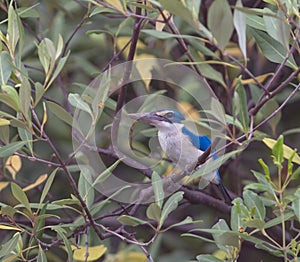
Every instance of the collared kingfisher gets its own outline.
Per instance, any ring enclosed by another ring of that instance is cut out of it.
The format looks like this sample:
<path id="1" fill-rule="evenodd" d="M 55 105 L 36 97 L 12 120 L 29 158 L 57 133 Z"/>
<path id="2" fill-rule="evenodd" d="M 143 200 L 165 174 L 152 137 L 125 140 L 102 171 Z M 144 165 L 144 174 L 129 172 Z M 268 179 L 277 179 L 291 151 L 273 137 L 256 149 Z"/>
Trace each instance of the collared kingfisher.
<path id="1" fill-rule="evenodd" d="M 162 109 L 154 112 L 129 114 L 129 117 L 149 124 L 155 126 L 158 130 L 158 139 L 161 147 L 171 161 L 178 165 L 181 170 L 188 173 L 192 173 L 197 167 L 200 157 L 211 145 L 211 141 L 208 136 L 198 136 L 184 126 L 183 122 L 186 118 L 181 113 L 176 110 L 170 109 Z M 223 184 L 220 177 L 219 170 L 214 170 L 216 171 L 205 178 L 220 186 L 224 194 L 231 200 L 231 198 L 227 190 Z M 213 157 L 216 158 L 217 154 Z"/>

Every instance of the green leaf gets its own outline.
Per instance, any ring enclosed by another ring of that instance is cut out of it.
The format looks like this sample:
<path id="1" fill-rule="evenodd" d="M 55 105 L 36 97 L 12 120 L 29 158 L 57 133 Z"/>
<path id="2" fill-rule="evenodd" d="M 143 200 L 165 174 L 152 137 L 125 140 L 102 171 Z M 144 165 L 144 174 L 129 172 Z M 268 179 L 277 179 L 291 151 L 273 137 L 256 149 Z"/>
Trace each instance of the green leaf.
<path id="1" fill-rule="evenodd" d="M 155 202 L 161 209 L 165 195 L 164 194 L 164 190 L 161 178 L 155 171 L 152 174 L 151 181 L 152 179 L 152 186 L 154 193 L 155 198 Z"/>
<path id="2" fill-rule="evenodd" d="M 45 89 L 49 88 L 49 87 L 53 82 L 59 74 L 63 68 L 69 56 L 70 52 L 68 52 L 66 56 L 65 56 L 60 59 L 59 60 L 55 68 L 55 70 L 52 75 L 51 78 L 47 84 L 47 88 Z"/>
<path id="3" fill-rule="evenodd" d="M 35 90 L 35 103 L 34 101 L 35 106 L 38 104 L 45 92 L 45 90 L 42 84 L 38 82 L 36 82 L 34 86 Z"/>
<path id="4" fill-rule="evenodd" d="M 121 215 L 123 216 L 118 217 L 118 219 L 117 219 L 121 224 L 135 227 L 136 226 L 141 225 L 148 224 L 148 222 L 135 217 L 126 215 Z"/>
<path id="5" fill-rule="evenodd" d="M 123 159 L 120 159 L 118 160 L 113 164 L 105 170 L 99 175 L 97 177 L 93 183 L 92 182 L 92 187 L 93 187 L 98 184 L 104 182 L 112 173 L 112 172 L 118 165 L 122 160 Z"/>
<path id="6" fill-rule="evenodd" d="M 299 187 L 295 193 L 296 198 L 292 203 L 292 208 L 299 222 L 300 220 L 300 190 Z"/>
<path id="7" fill-rule="evenodd" d="M 197 224 L 195 223 L 199 224 L 203 222 L 202 220 L 192 221 L 194 220 L 190 217 L 188 215 L 185 219 L 177 223 L 171 225 L 166 229 L 168 230 L 172 228 L 184 225 L 191 224 Z"/>
<path id="8" fill-rule="evenodd" d="M 25 193 L 22 189 L 21 187 L 16 184 L 12 182 L 11 185 L 11 190 L 13 195 L 16 199 L 17 200 L 22 204 L 23 204 L 26 209 L 32 214 L 30 206 L 29 201 Z"/>
<path id="9" fill-rule="evenodd" d="M 239 46 L 243 54 L 245 61 L 247 60 L 247 48 L 246 29 L 246 14 L 237 9 L 235 9 L 234 13 L 234 17 L 233 21 L 238 37 Z M 242 2 L 243 1 L 239 0 L 236 3 L 236 7 L 243 7 Z"/>
<path id="10" fill-rule="evenodd" d="M 247 98 L 246 93 L 244 87 L 241 82 L 241 75 L 238 79 L 236 89 L 239 99 L 239 114 L 241 123 L 243 127 L 243 131 L 247 134 L 249 131 L 249 116 L 248 111 Z"/>
<path id="11" fill-rule="evenodd" d="M 28 131 L 29 130 L 24 128 L 18 127 L 18 131 L 19 137 L 20 137 L 22 141 L 26 142 L 26 145 L 30 151 L 30 152 L 33 156 L 34 153 L 33 152 L 33 138 L 32 133 Z"/>
<path id="12" fill-rule="evenodd" d="M 13 142 L 4 146 L 0 147 L 0 158 L 7 157 L 13 154 L 17 151 L 21 149 L 27 142 L 28 141 L 16 141 L 18 142 Z"/>
<path id="13" fill-rule="evenodd" d="M 146 211 L 146 214 L 149 219 L 152 219 L 156 221 L 159 221 L 161 216 L 161 208 L 156 204 L 158 203 L 151 203 L 148 207 Z"/>
<path id="14" fill-rule="evenodd" d="M 208 11 L 208 27 L 211 31 L 216 40 L 218 45 L 221 50 L 224 50 L 233 32 L 233 20 L 231 10 L 227 0 L 215 0 L 214 1 L 211 5 Z"/>
<path id="15" fill-rule="evenodd" d="M 263 17 L 267 32 L 269 35 L 280 42 L 282 46 L 284 46 L 286 50 L 289 50 L 289 42 L 291 26 L 286 22 L 286 18 L 283 12 L 284 11 L 278 10 L 277 14 L 267 8 L 264 8 L 264 12 L 272 14 L 275 16 L 265 15 Z"/>
<path id="16" fill-rule="evenodd" d="M 245 222 L 243 219 L 245 216 L 245 212 L 246 208 L 241 198 L 236 198 L 233 202 L 234 205 L 233 206 L 231 210 L 231 217 L 230 224 L 233 231 L 240 232 L 238 231 L 242 228 L 244 231 L 245 229 Z"/>
<path id="17" fill-rule="evenodd" d="M 257 44 L 262 51 L 263 55 L 270 61 L 278 64 L 282 63 L 285 58 L 287 54 L 287 50 L 276 40 L 264 32 L 249 28 L 251 29 L 249 29 L 252 35 L 255 39 Z M 298 67 L 292 55 L 290 55 L 289 58 L 286 63 L 286 66 L 290 67 L 295 70 L 298 68 Z"/>
<path id="18" fill-rule="evenodd" d="M 111 81 L 111 70 L 107 70 L 103 73 L 102 73 L 100 77 L 96 79 L 95 84 L 96 85 L 91 84 L 95 89 L 96 87 L 96 93 L 93 98 L 92 104 L 92 108 L 94 116 L 94 118 L 100 117 L 102 113 L 104 108 L 104 104 L 108 97 Z"/>
<path id="19" fill-rule="evenodd" d="M 23 77 L 19 91 L 20 101 L 20 106 L 23 113 L 26 117 L 27 118 L 28 118 L 28 114 L 31 101 L 31 86 L 27 78 L 25 77 Z"/>
<path id="20" fill-rule="evenodd" d="M 201 254 L 203 255 L 199 255 L 195 258 L 197 258 L 197 261 L 202 262 L 223 262 L 224 260 L 219 259 L 216 257 L 212 255 L 206 254 Z"/>
<path id="21" fill-rule="evenodd" d="M 263 18 L 257 15 L 253 14 L 247 14 L 246 17 L 247 17 L 246 19 L 247 25 L 248 25 L 253 28 L 260 30 L 266 31 L 265 24 Z"/>
<path id="22" fill-rule="evenodd" d="M 11 2 L 11 3 L 8 10 L 8 22 L 7 37 L 10 49 L 12 53 L 13 54 L 14 54 L 17 44 L 19 40 L 20 35 L 18 22 L 18 18 L 17 14 L 14 9 L 12 5 L 13 2 Z"/>
<path id="23" fill-rule="evenodd" d="M 0 251 L 0 257 L 3 262 L 2 258 L 8 255 L 12 254 L 12 251 L 16 250 L 17 247 L 20 240 L 22 239 L 20 233 L 18 232 L 16 233 L 15 233 L 13 237 L 7 241 L 2 244 Z"/>
<path id="24" fill-rule="evenodd" d="M 264 205 L 260 197 L 255 193 L 249 190 L 247 190 L 243 192 L 243 194 L 244 202 L 248 208 L 250 210 L 254 209 L 255 211 L 255 217 L 259 218 L 262 222 L 264 219 L 266 214 L 266 210 Z"/>
<path id="25" fill-rule="evenodd" d="M 184 5 L 182 1 L 166 0 L 160 0 L 159 2 L 166 10 L 175 15 L 179 17 L 185 21 L 189 24 L 194 26 L 195 28 L 200 29 L 199 26 L 198 19 L 195 18 L 192 14 L 190 10 Z"/>
<path id="26" fill-rule="evenodd" d="M 1 85 L 3 86 L 6 84 L 10 77 L 12 72 L 12 62 L 9 53 L 6 51 L 2 51 L 0 57 L 0 77 Z"/>
<path id="27" fill-rule="evenodd" d="M 80 174 L 78 182 L 78 190 L 80 194 L 85 201 L 88 208 L 89 208 L 92 206 L 94 199 L 95 193 L 94 188 L 90 185 L 92 185 L 92 175 L 90 169 L 86 168 L 82 168 Z"/>
<path id="28" fill-rule="evenodd" d="M 48 261 L 46 256 L 45 253 L 41 247 L 39 247 L 38 257 L 37 258 L 37 262 L 47 262 Z"/>
<path id="29" fill-rule="evenodd" d="M 72 94 L 69 94 L 68 99 L 70 103 L 74 108 L 82 110 L 92 115 L 91 109 L 90 108 L 88 104 L 81 98 L 79 94 L 75 93 L 77 94 L 70 93 Z"/>
<path id="30" fill-rule="evenodd" d="M 65 229 L 63 229 L 60 225 L 58 226 L 53 226 L 51 229 L 55 231 L 56 231 L 59 236 L 63 241 L 66 248 L 66 249 L 68 256 L 68 261 L 73 261 L 73 253 L 70 242 L 69 241 L 67 237 L 66 238 L 66 233 Z"/>
<path id="31" fill-rule="evenodd" d="M 70 126 L 72 126 L 73 122 L 73 118 L 72 117 L 64 108 L 57 104 L 53 102 L 49 101 L 46 102 L 47 106 L 54 115 L 64 122 Z"/>
<path id="32" fill-rule="evenodd" d="M 7 85 L 3 85 L 2 88 L 3 93 L 0 94 L 0 101 L 1 101 L 13 109 L 18 112 L 21 112 L 20 102 L 18 93 L 17 92 L 14 87 Z"/>
<path id="33" fill-rule="evenodd" d="M 173 211 L 178 207 L 178 203 L 183 199 L 183 192 L 179 191 L 169 197 L 167 201 L 165 203 L 162 210 L 161 214 L 161 218 L 159 222 L 159 228 L 161 228 L 166 219 L 172 211 Z"/>
<path id="34" fill-rule="evenodd" d="M 272 219 L 265 223 L 264 228 L 265 229 L 267 229 L 275 226 L 282 223 L 282 217 L 280 216 L 278 217 L 277 217 L 273 219 Z M 295 214 L 293 212 L 289 212 L 284 214 L 284 221 L 290 220 Z M 299 210 L 298 211 L 299 213 Z M 299 220 L 299 217 L 298 218 Z"/>
<path id="35" fill-rule="evenodd" d="M 284 136 L 280 135 L 272 149 L 272 152 L 274 164 L 281 167 L 284 160 L 283 140 L 283 137 Z"/>
<path id="36" fill-rule="evenodd" d="M 194 36 L 190 35 L 183 35 L 173 34 L 168 32 L 155 30 L 151 29 L 142 29 L 141 32 L 153 37 L 157 38 L 158 39 L 162 39 L 162 40 L 175 38 L 192 39 L 198 41 L 200 40 L 199 37 Z"/>
<path id="37" fill-rule="evenodd" d="M 44 187 L 40 198 L 39 206 L 39 210 L 44 200 L 47 195 L 54 180 L 56 173 L 58 169 L 59 168 L 57 168 L 53 170 L 47 180 Z"/>
<path id="38" fill-rule="evenodd" d="M 50 73 L 51 73 L 54 68 L 55 64 L 55 58 L 56 52 L 55 47 L 53 43 L 50 39 L 46 38 L 40 42 L 40 43 L 38 47 L 38 53 L 39 59 L 43 67 L 46 74 L 46 78 L 48 78 Z"/>

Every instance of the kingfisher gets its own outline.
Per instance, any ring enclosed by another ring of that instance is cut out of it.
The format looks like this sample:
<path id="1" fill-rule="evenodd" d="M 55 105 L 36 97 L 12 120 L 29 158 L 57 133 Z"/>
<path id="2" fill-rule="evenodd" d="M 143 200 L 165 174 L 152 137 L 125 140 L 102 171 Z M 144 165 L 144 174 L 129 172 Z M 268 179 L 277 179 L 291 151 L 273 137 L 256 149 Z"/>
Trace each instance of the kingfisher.
<path id="1" fill-rule="evenodd" d="M 199 136 L 195 134 L 186 127 L 184 125 L 185 117 L 179 111 L 172 109 L 161 109 L 161 110 L 145 113 L 128 114 L 130 118 L 147 123 L 156 127 L 158 131 L 158 139 L 162 150 L 173 163 L 174 163 L 183 171 L 190 174 L 201 166 L 199 166 L 199 160 L 202 154 L 211 147 L 212 143 L 208 136 Z M 226 188 L 223 184 L 220 177 L 219 171 L 215 170 L 212 174 L 205 176 L 206 179 L 220 186 L 222 192 L 231 202 L 231 198 Z M 214 160 L 218 155 L 214 155 Z"/>

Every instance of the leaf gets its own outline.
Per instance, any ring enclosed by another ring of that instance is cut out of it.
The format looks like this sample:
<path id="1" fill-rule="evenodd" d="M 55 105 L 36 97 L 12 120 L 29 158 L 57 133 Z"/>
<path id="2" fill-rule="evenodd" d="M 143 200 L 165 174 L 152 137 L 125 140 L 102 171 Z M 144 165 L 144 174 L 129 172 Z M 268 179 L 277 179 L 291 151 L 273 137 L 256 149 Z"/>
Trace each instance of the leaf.
<path id="1" fill-rule="evenodd" d="M 33 156 L 34 152 L 33 154 L 33 138 L 32 133 L 27 129 L 27 125 L 26 128 L 17 127 L 19 128 L 17 128 L 19 136 L 20 137 L 22 141 L 26 142 L 26 145 L 30 151 L 30 152 Z"/>
<path id="2" fill-rule="evenodd" d="M 56 103 L 49 101 L 46 102 L 46 103 L 51 112 L 57 117 L 64 122 L 69 125 L 72 126 L 73 122 L 73 119 L 71 115 L 62 107 Z"/>
<path id="3" fill-rule="evenodd" d="M 146 211 L 146 214 L 149 219 L 152 219 L 156 221 L 159 221 L 161 216 L 161 208 L 156 204 L 158 203 L 151 203 L 148 207 Z"/>
<path id="4" fill-rule="evenodd" d="M 278 64 L 282 63 L 285 58 L 286 54 L 287 56 L 287 51 L 279 42 L 262 31 L 249 28 L 249 29 L 251 33 L 255 39 L 257 44 L 262 51 L 263 55 L 270 61 Z M 292 55 L 290 55 L 285 65 L 292 68 L 292 69 L 296 70 L 298 67 Z"/>
<path id="5" fill-rule="evenodd" d="M 273 147 L 272 150 L 273 160 L 275 165 L 280 166 L 282 166 L 282 164 L 284 160 L 283 140 L 283 136 L 281 135 L 280 135 Z"/>
<path id="6" fill-rule="evenodd" d="M 237 33 L 238 37 L 239 46 L 243 54 L 245 61 L 247 60 L 247 48 L 246 29 L 246 17 L 245 13 L 244 13 L 239 10 L 235 9 L 234 14 L 233 22 Z M 242 2 L 243 1 L 239 0 L 236 3 L 236 7 L 243 7 Z"/>
<path id="7" fill-rule="evenodd" d="M 160 209 L 162 206 L 163 202 L 165 195 L 164 196 L 164 191 L 162 181 L 160 176 L 154 171 L 152 174 L 151 180 L 152 182 L 152 186 L 154 193 L 155 198 L 155 202 L 158 206 Z"/>
<path id="8" fill-rule="evenodd" d="M 264 228 L 265 229 L 267 229 L 275 226 L 282 223 L 282 217 L 280 216 L 278 217 L 277 217 L 273 219 L 272 219 L 265 223 Z M 295 214 L 293 212 L 289 212 L 284 214 L 284 221 L 290 220 Z M 299 210 L 297 211 L 299 212 Z M 300 214 L 300 213 L 297 213 L 299 214 Z M 292 207 L 293 209 L 293 206 Z M 299 220 L 299 217 L 298 218 Z"/>
<path id="9" fill-rule="evenodd" d="M 105 170 L 98 176 L 97 177 L 93 183 L 92 182 L 92 187 L 93 187 L 98 184 L 104 182 L 112 173 L 112 172 L 118 165 L 122 160 L 123 159 L 120 159 L 118 160 L 113 164 Z"/>
<path id="10" fill-rule="evenodd" d="M 224 260 L 219 259 L 212 255 L 206 254 L 201 254 L 203 255 L 199 255 L 195 258 L 197 258 L 197 261 L 202 262 L 223 262 Z"/>
<path id="11" fill-rule="evenodd" d="M 13 154 L 17 151 L 21 149 L 27 142 L 28 141 L 16 141 L 18 142 L 13 142 L 4 146 L 0 147 L 0 158 L 7 157 Z"/>
<path id="12" fill-rule="evenodd" d="M 16 177 L 17 172 L 18 173 L 22 166 L 21 158 L 20 157 L 16 155 L 11 155 L 7 160 L 5 164 L 5 168 L 10 172 L 13 178 L 14 181 Z"/>
<path id="13" fill-rule="evenodd" d="M 52 75 L 51 78 L 47 84 L 47 87 L 45 89 L 47 90 L 59 74 L 63 68 L 67 60 L 70 53 L 69 51 L 66 56 L 65 56 L 60 59 L 59 60 L 55 68 L 55 70 Z"/>
<path id="14" fill-rule="evenodd" d="M 251 209 L 255 208 L 255 212 L 254 216 L 258 218 L 260 219 L 258 220 L 264 221 L 264 219 L 266 215 L 266 210 L 264 205 L 260 197 L 255 193 L 249 190 L 247 190 L 243 192 L 243 196 L 245 205 L 247 206 L 249 210 L 253 210 Z"/>
<path id="15" fill-rule="evenodd" d="M 37 180 L 33 183 L 23 188 L 24 193 L 25 192 L 30 190 L 40 185 L 41 184 L 47 179 L 48 175 L 46 174 L 39 176 Z"/>
<path id="16" fill-rule="evenodd" d="M 17 232 L 13 237 L 4 243 L 3 244 L 1 247 L 0 252 L 0 258 L 3 262 L 2 258 L 13 253 L 11 252 L 14 251 L 18 245 L 19 241 L 21 240 L 21 236 L 19 232 Z"/>
<path id="17" fill-rule="evenodd" d="M 23 113 L 27 120 L 28 117 L 29 109 L 31 101 L 31 86 L 27 78 L 25 77 L 23 77 L 19 91 L 20 102 L 20 106 Z"/>
<path id="18" fill-rule="evenodd" d="M 18 17 L 12 5 L 13 2 L 12 1 L 8 9 L 8 22 L 7 37 L 9 45 L 10 51 L 13 55 L 14 54 L 17 44 L 19 40 L 20 35 L 18 23 Z"/>
<path id="19" fill-rule="evenodd" d="M 46 78 L 49 77 L 49 73 L 51 73 L 54 68 L 55 62 L 55 56 L 56 52 L 55 47 L 53 43 L 50 39 L 46 38 L 44 38 L 40 43 L 38 47 L 38 53 L 39 59 L 43 67 L 46 74 Z"/>
<path id="20" fill-rule="evenodd" d="M 0 230 L 8 230 L 17 231 L 21 231 L 23 230 L 18 227 L 11 226 L 2 224 L 0 224 Z"/>
<path id="21" fill-rule="evenodd" d="M 148 224 L 148 222 L 135 217 L 126 215 L 123 215 L 117 218 L 117 219 L 121 224 L 135 227 L 136 226 L 141 225 Z"/>
<path id="22" fill-rule="evenodd" d="M 296 197 L 296 198 L 292 203 L 292 208 L 299 222 L 300 220 L 300 189 L 296 189 L 298 190 L 294 193 Z"/>
<path id="23" fill-rule="evenodd" d="M 1 84 L 2 86 L 6 85 L 11 75 L 12 71 L 12 62 L 9 53 L 6 51 L 2 51 L 0 57 L 0 78 Z"/>
<path id="24" fill-rule="evenodd" d="M 7 85 L 3 85 L 2 88 L 3 93 L 0 93 L 0 101 L 1 101 L 13 109 L 18 112 L 22 111 L 21 110 L 19 99 L 19 96 L 17 92 L 14 87 Z"/>
<path id="25" fill-rule="evenodd" d="M 291 26 L 286 22 L 286 18 L 283 12 L 284 11 L 278 10 L 277 14 L 267 8 L 264 8 L 264 12 L 272 14 L 275 16 L 265 15 L 263 17 L 267 32 L 270 36 L 277 40 L 283 46 L 284 46 L 286 50 L 289 50 L 289 42 Z"/>
<path id="26" fill-rule="evenodd" d="M 170 196 L 163 206 L 161 214 L 161 217 L 159 223 L 159 228 L 161 228 L 166 219 L 172 211 L 173 211 L 178 207 L 178 203 L 183 199 L 183 193 L 184 192 L 180 191 Z"/>
<path id="27" fill-rule="evenodd" d="M 208 27 L 217 41 L 217 44 L 221 50 L 224 50 L 233 32 L 233 20 L 231 10 L 227 0 L 215 0 L 214 1 L 211 5 L 208 11 Z"/>
<path id="28" fill-rule="evenodd" d="M 40 246 L 39 249 L 39 250 L 37 258 L 37 262 L 46 262 L 48 261 L 44 251 Z"/>
<path id="29" fill-rule="evenodd" d="M 125 14 L 125 12 L 124 7 L 122 3 L 123 1 L 122 2 L 119 0 L 105 0 L 106 2 L 120 12 L 124 14 Z"/>
<path id="30" fill-rule="evenodd" d="M 75 261 L 92 261 L 96 260 L 100 258 L 104 255 L 108 248 L 103 245 L 97 245 L 99 246 L 88 247 L 88 249 L 87 250 L 86 246 L 79 246 L 78 249 L 75 249 L 73 255 L 73 259 L 77 260 Z M 87 260 L 86 259 L 86 254 L 88 254 Z"/>
<path id="31" fill-rule="evenodd" d="M 90 108 L 88 104 L 77 94 L 71 93 L 70 95 L 69 93 L 68 99 L 70 103 L 74 108 L 82 110 L 92 115 L 91 109 Z"/>
<path id="32" fill-rule="evenodd" d="M 283 145 L 283 156 L 285 159 L 289 159 L 294 153 L 294 150 L 288 146 L 284 144 Z M 273 139 L 269 138 L 265 138 L 262 140 L 270 149 L 274 149 L 273 148 L 277 141 Z M 295 154 L 293 158 L 292 162 L 296 163 L 300 165 L 300 156 L 297 154 Z"/>
<path id="33" fill-rule="evenodd" d="M 0 118 L 0 128 L 2 126 L 6 126 L 10 125 L 11 122 L 9 120 L 2 118 Z"/>
<path id="34" fill-rule="evenodd" d="M 29 201 L 26 195 L 22 189 L 21 187 L 16 184 L 12 182 L 11 185 L 11 190 L 13 195 L 16 199 L 17 200 L 22 204 L 23 204 L 26 209 L 32 214 L 30 206 Z"/>
<path id="35" fill-rule="evenodd" d="M 9 185 L 9 182 L 0 182 L 0 192 L 4 189 Z"/>
<path id="36" fill-rule="evenodd" d="M 54 226 L 53 225 L 52 230 L 56 231 L 59 236 L 63 241 L 66 248 L 67 253 L 68 255 L 68 259 L 69 261 L 73 261 L 73 254 L 72 250 L 71 245 L 68 239 L 67 239 L 65 230 L 59 225 L 60 226 Z"/>
<path id="37" fill-rule="evenodd" d="M 175 15 L 179 17 L 183 20 L 187 22 L 189 24 L 200 30 L 201 30 L 199 23 L 196 18 L 192 15 L 191 11 L 184 5 L 182 1 L 175 0 L 177 1 L 171 0 L 160 0 L 159 2 L 166 10 Z"/>
<path id="38" fill-rule="evenodd" d="M 248 109 L 247 98 L 246 93 L 244 87 L 240 82 L 241 76 L 238 80 L 236 88 L 236 91 L 238 95 L 239 99 L 239 110 L 240 122 L 241 122 L 243 127 L 243 131 L 247 134 L 249 131 L 249 118 Z"/>

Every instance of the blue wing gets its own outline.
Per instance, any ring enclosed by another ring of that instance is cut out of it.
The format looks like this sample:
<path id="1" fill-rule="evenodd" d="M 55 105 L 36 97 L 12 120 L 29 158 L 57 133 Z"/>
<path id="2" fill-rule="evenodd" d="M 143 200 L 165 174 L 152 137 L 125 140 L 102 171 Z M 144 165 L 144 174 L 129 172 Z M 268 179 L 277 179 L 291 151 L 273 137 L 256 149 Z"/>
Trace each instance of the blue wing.
<path id="1" fill-rule="evenodd" d="M 194 146 L 198 148 L 203 151 L 205 151 L 211 144 L 211 142 L 208 136 L 198 136 L 196 135 L 191 131 L 185 127 L 183 127 L 182 130 L 183 134 L 187 135 Z"/>

